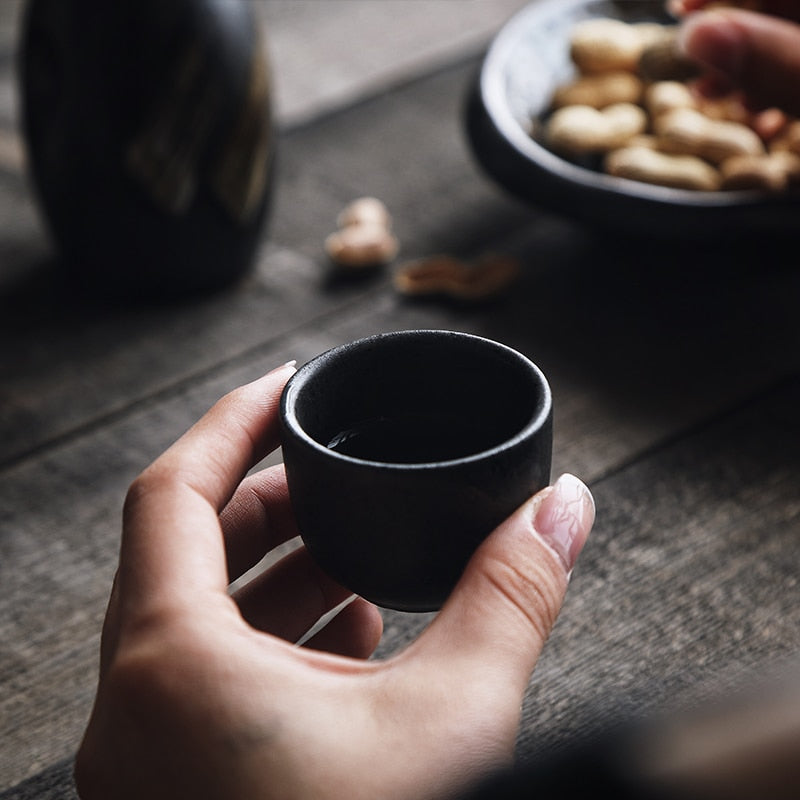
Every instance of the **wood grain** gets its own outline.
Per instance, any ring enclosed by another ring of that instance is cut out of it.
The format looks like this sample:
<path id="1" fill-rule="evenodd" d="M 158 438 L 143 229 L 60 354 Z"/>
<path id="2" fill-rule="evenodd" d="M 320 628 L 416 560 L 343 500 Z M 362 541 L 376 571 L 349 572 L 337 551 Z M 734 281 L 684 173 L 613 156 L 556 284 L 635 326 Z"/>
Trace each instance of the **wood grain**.
<path id="1" fill-rule="evenodd" d="M 0 587 L 0 792 L 39 774 L 10 797 L 71 797 L 64 764 L 77 745 L 92 701 L 100 624 L 117 556 L 121 502 L 130 480 L 227 390 L 292 358 L 303 362 L 329 347 L 378 331 L 431 327 L 463 330 L 504 341 L 531 356 L 548 374 L 555 396 L 554 475 L 569 469 L 591 483 L 598 505 L 598 526 L 574 574 L 567 604 L 534 677 L 523 711 L 520 754 L 527 759 L 628 714 L 701 697 L 799 648 L 797 603 L 800 453 L 797 409 L 800 398 L 800 273 L 783 243 L 730 241 L 690 247 L 621 240 L 519 204 L 485 179 L 472 160 L 462 129 L 463 98 L 478 66 L 471 33 L 456 48 L 430 49 L 422 40 L 412 59 L 360 80 L 357 59 L 348 62 L 334 38 L 296 87 L 324 63 L 347 62 L 349 88 L 312 99 L 281 132 L 275 204 L 254 273 L 228 292 L 189 303 L 115 309 L 78 297 L 64 286 L 25 178 L 15 161 L 8 108 L 0 107 L 0 142 L 12 143 L 0 170 Z M 442 251 L 472 259 L 490 249 L 512 254 L 523 264 L 522 277 L 507 296 L 484 306 L 408 302 L 391 291 L 391 267 L 359 281 L 335 278 L 321 252 L 342 205 L 362 194 L 375 194 L 388 203 L 405 259 Z M 354 2 L 301 3 L 265 2 L 273 25 L 287 25 L 282 48 L 307 29 L 320 40 L 331 9 L 369 12 L 374 36 L 383 4 Z M 380 658 L 395 652 L 416 636 L 431 616 L 388 613 Z M 407 0 L 409 31 L 435 6 L 440 25 L 456 0 Z M 512 2 L 465 4 L 489 26 Z M 0 51 L 14 47 L 7 5 L 0 14 Z M 8 80 L 9 60 L 0 58 L 0 73 Z"/>

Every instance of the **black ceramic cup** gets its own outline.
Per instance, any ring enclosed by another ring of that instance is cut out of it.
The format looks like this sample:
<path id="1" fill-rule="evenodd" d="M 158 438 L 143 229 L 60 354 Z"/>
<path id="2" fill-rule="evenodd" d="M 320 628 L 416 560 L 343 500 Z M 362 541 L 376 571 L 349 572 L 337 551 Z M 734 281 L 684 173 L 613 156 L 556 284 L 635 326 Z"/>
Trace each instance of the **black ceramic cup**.
<path id="1" fill-rule="evenodd" d="M 408 611 L 438 610 L 457 581 L 472 553 L 487 535 L 520 504 L 549 483 L 552 445 L 552 400 L 546 377 L 527 357 L 504 345 L 475 335 L 439 330 L 413 330 L 375 335 L 329 350 L 302 366 L 288 382 L 281 400 L 282 446 L 290 496 L 302 537 L 312 557 L 326 572 L 349 589 L 381 606 Z"/>

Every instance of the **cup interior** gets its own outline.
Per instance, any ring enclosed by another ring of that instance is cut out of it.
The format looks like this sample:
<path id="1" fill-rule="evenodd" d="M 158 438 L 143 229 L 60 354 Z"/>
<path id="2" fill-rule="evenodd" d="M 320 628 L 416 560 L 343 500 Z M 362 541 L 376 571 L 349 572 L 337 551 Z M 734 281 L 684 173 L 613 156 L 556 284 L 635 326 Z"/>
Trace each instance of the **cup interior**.
<path id="1" fill-rule="evenodd" d="M 326 352 L 297 372 L 292 381 L 289 412 L 300 433 L 314 444 L 344 458 L 381 463 L 406 464 L 436 463 L 472 457 L 505 445 L 537 422 L 550 406 L 546 383 L 536 367 L 522 355 L 503 345 L 471 335 L 437 331 L 410 331 L 376 336 Z"/>

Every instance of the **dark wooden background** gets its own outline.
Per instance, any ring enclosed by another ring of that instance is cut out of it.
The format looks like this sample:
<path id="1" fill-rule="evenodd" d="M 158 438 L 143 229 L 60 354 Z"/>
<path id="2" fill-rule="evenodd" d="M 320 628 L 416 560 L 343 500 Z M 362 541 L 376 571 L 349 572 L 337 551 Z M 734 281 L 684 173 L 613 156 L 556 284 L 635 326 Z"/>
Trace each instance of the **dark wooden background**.
<path id="1" fill-rule="evenodd" d="M 527 353 L 546 371 L 556 399 L 554 474 L 570 470 L 591 485 L 598 507 L 597 527 L 575 572 L 563 612 L 529 688 L 519 746 L 522 759 L 561 745 L 622 715 L 693 703 L 797 652 L 800 641 L 800 447 L 800 268 L 795 251 L 763 241 L 653 244 L 589 230 L 509 197 L 479 172 L 463 135 L 463 102 L 486 42 L 522 0 L 277 0 L 261 3 L 274 69 L 281 148 L 274 206 L 255 268 L 240 284 L 217 295 L 184 303 L 111 309 L 66 293 L 30 188 L 18 128 L 14 61 L 20 0 L 0 3 L 0 791 L 3 797 L 72 796 L 66 775 L 93 698 L 100 624 L 117 554 L 121 502 L 129 481 L 222 393 L 292 358 L 302 362 L 328 347 L 377 331 L 425 327 L 458 329 L 498 339 Z M 404 301 L 391 290 L 392 265 L 365 281 L 333 281 L 321 247 L 343 204 L 364 193 L 381 197 L 392 212 L 404 259 L 441 251 L 472 257 L 493 249 L 519 257 L 524 272 L 511 294 L 486 306 L 470 307 Z M 388 612 L 380 657 L 396 651 L 416 635 L 430 617 Z"/>

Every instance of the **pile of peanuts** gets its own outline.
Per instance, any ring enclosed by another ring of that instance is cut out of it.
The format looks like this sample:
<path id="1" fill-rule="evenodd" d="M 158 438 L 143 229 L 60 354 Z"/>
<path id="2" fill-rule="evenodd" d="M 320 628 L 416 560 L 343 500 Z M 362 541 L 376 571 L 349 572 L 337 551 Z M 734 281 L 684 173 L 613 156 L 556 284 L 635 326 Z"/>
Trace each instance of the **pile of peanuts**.
<path id="1" fill-rule="evenodd" d="M 570 55 L 578 76 L 555 90 L 542 132 L 543 144 L 568 159 L 599 158 L 600 168 L 610 175 L 674 188 L 707 191 L 743 189 L 779 193 L 800 185 L 800 123 L 776 108 L 754 113 L 748 110 L 739 94 L 710 99 L 693 90 L 692 81 L 700 75 L 698 68 L 679 54 L 676 45 L 677 25 L 654 23 L 631 23 L 609 18 L 591 18 L 575 23 L 570 35 Z"/>
<path id="2" fill-rule="evenodd" d="M 439 297 L 466 303 L 482 302 L 500 295 L 514 282 L 520 271 L 519 261 L 504 254 L 486 253 L 472 263 L 447 254 L 435 254 L 408 261 L 397 266 L 392 277 L 392 285 L 399 294 L 411 298 Z M 363 273 L 388 264 L 396 258 L 399 250 L 399 242 L 392 230 L 392 218 L 385 204 L 377 198 L 365 196 L 348 203 L 337 216 L 337 230 L 327 236 L 324 243 L 325 252 L 338 270 L 348 273 Z"/>

